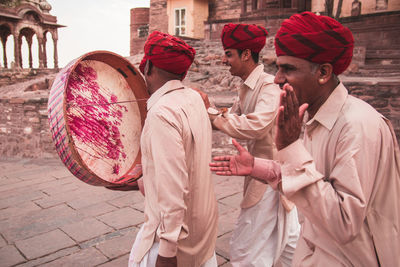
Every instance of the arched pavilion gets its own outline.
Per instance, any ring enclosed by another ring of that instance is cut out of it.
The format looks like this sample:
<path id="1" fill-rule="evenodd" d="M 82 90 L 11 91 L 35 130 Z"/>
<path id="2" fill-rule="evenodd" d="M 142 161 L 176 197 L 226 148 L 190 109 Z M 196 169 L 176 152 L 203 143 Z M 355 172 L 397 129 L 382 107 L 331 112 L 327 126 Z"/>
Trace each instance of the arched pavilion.
<path id="1" fill-rule="evenodd" d="M 0 37 L 2 45 L 3 60 L 0 64 L 3 68 L 9 68 L 7 56 L 8 57 L 6 48 L 8 37 L 12 36 L 14 44 L 14 60 L 15 68 L 22 68 L 22 54 L 21 50 L 23 37 L 27 40 L 29 56 L 28 61 L 29 68 L 33 67 L 33 60 L 32 47 L 33 37 L 36 36 L 38 45 L 38 56 L 39 68 L 48 68 L 46 45 L 47 40 L 46 35 L 50 32 L 53 43 L 53 50 L 54 68 L 58 69 L 58 58 L 57 45 L 58 35 L 57 31 L 62 25 L 57 24 L 57 18 L 49 13 L 51 6 L 46 0 L 4 0 L 0 5 Z"/>

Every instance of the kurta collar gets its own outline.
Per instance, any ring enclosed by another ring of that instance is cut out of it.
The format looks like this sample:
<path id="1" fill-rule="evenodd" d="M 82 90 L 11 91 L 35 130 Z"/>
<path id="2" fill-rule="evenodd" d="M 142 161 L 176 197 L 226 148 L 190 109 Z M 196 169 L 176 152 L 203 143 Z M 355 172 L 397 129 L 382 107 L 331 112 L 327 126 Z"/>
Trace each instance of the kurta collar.
<path id="1" fill-rule="evenodd" d="M 177 89 L 181 89 L 185 87 L 184 86 L 180 80 L 171 80 L 167 82 L 161 87 L 153 93 L 150 97 L 147 102 L 147 110 L 150 110 L 153 105 L 164 95 L 169 92 Z"/>
<path id="2" fill-rule="evenodd" d="M 258 80 L 261 74 L 264 70 L 264 66 L 261 64 L 259 64 L 250 74 L 245 81 L 244 84 L 252 90 L 254 90 L 256 86 Z"/>
<path id="3" fill-rule="evenodd" d="M 331 130 L 336 121 L 343 106 L 347 98 L 348 94 L 347 90 L 341 82 L 334 90 L 325 102 L 319 109 L 315 115 L 311 120 L 305 124 L 310 125 L 315 121 L 317 121 L 329 130 Z"/>

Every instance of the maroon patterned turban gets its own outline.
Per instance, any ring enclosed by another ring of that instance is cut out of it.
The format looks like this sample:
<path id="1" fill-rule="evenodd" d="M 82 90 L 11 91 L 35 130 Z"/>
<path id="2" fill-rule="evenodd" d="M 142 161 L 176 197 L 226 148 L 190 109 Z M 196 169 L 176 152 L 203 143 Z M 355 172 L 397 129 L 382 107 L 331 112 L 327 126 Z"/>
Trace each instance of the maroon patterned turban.
<path id="1" fill-rule="evenodd" d="M 265 44 L 268 33 L 266 29 L 260 26 L 247 24 L 234 24 L 230 23 L 225 25 L 222 31 L 221 35 L 221 39 L 224 49 L 237 49 L 242 50 L 249 49 L 257 54 L 261 51 Z"/>
<path id="2" fill-rule="evenodd" d="M 168 72 L 179 74 L 185 74 L 188 70 L 194 59 L 195 54 L 195 50 L 190 46 L 180 39 L 176 37 L 157 31 L 153 31 L 149 36 L 144 46 L 144 50 L 145 54 L 141 62 L 139 68 L 144 75 L 144 68 L 147 60 L 151 61 L 153 65 Z"/>
<path id="3" fill-rule="evenodd" d="M 304 13 L 294 15 L 284 21 L 277 33 L 275 39 L 275 49 L 278 57 L 283 55 L 292 56 L 304 59 L 308 61 L 320 64 L 325 63 L 330 63 L 333 67 L 333 72 L 337 75 L 343 72 L 349 65 L 352 59 L 354 43 L 353 35 L 349 29 L 341 25 L 338 21 L 326 16 L 318 16 L 310 12 L 302 12 Z"/>

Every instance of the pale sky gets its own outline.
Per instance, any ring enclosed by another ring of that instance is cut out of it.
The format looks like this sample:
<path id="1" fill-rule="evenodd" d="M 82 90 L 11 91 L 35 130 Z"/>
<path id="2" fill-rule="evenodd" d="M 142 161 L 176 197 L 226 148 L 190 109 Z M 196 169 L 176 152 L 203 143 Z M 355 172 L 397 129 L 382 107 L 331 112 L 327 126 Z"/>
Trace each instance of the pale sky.
<path id="1" fill-rule="evenodd" d="M 57 23 L 66 26 L 58 29 L 58 59 L 60 69 L 74 59 L 88 52 L 99 50 L 107 50 L 118 54 L 125 57 L 129 56 L 130 38 L 130 9 L 137 7 L 149 7 L 151 0 L 47 0 L 52 7 L 50 14 L 57 17 Z M 48 33 L 46 47 L 48 67 L 54 68 L 53 47 L 53 41 L 50 33 Z M 14 43 L 11 34 L 7 40 L 6 46 L 7 54 L 8 67 L 12 66 L 10 61 L 14 61 Z M 36 35 L 34 35 L 32 46 L 33 68 L 39 67 L 38 58 L 38 44 Z M 28 68 L 28 44 L 23 37 L 21 50 L 24 68 Z M 3 62 L 3 53 L 0 53 L 1 66 Z"/>
<path id="2" fill-rule="evenodd" d="M 129 56 L 130 34 L 130 9 L 136 7 L 149 7 L 150 0 L 47 0 L 52 7 L 51 14 L 57 17 L 57 23 L 68 27 L 58 29 L 58 50 L 59 66 L 62 67 L 72 60 L 88 52 L 99 50 L 106 50 L 114 52 L 123 56 Z M 52 41 L 46 47 L 52 46 Z M 52 39 L 49 35 L 47 39 Z"/>

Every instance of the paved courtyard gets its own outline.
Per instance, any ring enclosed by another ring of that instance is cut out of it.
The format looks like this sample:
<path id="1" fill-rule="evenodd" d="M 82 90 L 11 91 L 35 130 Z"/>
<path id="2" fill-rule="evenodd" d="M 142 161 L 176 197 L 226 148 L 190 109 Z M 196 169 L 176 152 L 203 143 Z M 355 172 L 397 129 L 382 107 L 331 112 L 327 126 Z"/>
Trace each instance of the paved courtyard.
<path id="1" fill-rule="evenodd" d="M 96 266 L 109 267 L 127 266 L 128 259 L 131 246 L 140 227 L 144 220 L 143 210 L 144 206 L 143 196 L 138 191 L 121 192 L 88 185 L 75 178 L 58 159 L 0 159 L 0 266 L 47 266 Z M 219 266 L 230 267 L 228 253 L 229 241 L 235 220 L 239 213 L 239 204 L 242 197 L 242 187 L 243 179 L 239 177 L 222 177 L 214 175 L 219 209 L 219 225 L 216 251 Z"/>

